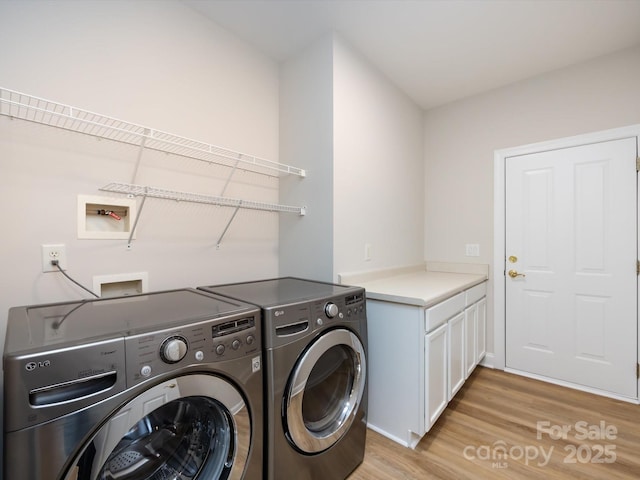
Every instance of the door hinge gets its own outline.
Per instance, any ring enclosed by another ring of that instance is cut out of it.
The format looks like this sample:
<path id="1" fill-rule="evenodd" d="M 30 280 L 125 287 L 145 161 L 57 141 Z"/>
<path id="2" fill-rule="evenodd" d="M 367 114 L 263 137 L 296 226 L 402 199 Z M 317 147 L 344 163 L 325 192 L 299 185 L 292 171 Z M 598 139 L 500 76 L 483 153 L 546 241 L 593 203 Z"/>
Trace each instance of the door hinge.
<path id="1" fill-rule="evenodd" d="M 637 275 L 640 275 L 640 261 L 638 260 L 637 259 L 636 269 Z"/>
<path id="2" fill-rule="evenodd" d="M 636 164 L 636 168 L 637 172 L 640 172 L 640 157 L 637 157 Z"/>
<path id="3" fill-rule="evenodd" d="M 636 375 L 637 379 L 640 379 L 640 363 L 637 363 L 636 368 Z"/>

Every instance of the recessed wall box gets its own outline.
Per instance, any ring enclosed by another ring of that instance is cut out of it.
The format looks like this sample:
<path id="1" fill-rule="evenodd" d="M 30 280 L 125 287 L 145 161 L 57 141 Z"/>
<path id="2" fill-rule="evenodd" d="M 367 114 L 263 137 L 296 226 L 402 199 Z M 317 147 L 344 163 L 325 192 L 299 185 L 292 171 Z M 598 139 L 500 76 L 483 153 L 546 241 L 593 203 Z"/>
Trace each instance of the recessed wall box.
<path id="1" fill-rule="evenodd" d="M 77 222 L 79 239 L 128 239 L 135 220 L 137 203 L 135 199 L 123 198 L 125 199 L 98 196 L 78 195 Z"/>
<path id="2" fill-rule="evenodd" d="M 148 291 L 148 272 L 137 272 L 135 273 L 130 273 L 94 276 L 93 279 L 93 290 L 100 298 L 106 298 L 140 294 Z"/>

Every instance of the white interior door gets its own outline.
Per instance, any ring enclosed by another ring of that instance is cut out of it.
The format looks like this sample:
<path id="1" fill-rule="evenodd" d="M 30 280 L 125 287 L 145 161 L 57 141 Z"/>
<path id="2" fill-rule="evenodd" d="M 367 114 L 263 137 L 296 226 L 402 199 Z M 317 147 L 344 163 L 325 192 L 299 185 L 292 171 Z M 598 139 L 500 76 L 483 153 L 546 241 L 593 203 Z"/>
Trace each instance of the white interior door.
<path id="1" fill-rule="evenodd" d="M 637 285 L 636 138 L 629 138 L 507 158 L 505 170 L 505 203 L 506 207 L 505 254 L 506 367 L 629 397 L 637 397 Z"/>

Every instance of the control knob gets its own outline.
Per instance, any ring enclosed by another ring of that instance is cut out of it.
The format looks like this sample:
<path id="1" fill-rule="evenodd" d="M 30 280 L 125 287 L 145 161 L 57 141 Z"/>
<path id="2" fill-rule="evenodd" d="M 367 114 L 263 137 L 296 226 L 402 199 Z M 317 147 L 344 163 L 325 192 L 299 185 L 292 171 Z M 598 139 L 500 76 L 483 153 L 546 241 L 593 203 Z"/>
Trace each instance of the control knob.
<path id="1" fill-rule="evenodd" d="M 162 360 L 166 363 L 176 363 L 183 359 L 187 353 L 188 348 L 186 339 L 177 336 L 175 337 L 171 337 L 166 339 L 161 346 L 160 353 Z"/>
<path id="2" fill-rule="evenodd" d="M 337 315 L 339 311 L 338 307 L 335 303 L 331 302 L 329 302 L 324 306 L 325 313 L 329 318 L 333 318 Z"/>

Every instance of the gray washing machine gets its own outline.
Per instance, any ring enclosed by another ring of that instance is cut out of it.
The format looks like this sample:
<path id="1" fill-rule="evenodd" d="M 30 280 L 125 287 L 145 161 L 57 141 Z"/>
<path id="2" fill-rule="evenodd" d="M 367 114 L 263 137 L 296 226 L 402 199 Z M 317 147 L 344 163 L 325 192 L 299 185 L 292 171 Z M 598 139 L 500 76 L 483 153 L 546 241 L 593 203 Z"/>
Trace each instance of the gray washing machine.
<path id="1" fill-rule="evenodd" d="M 260 310 L 254 306 L 190 288 L 118 298 L 11 308 L 9 314 L 4 356 L 4 454 L 4 479 L 26 480 L 254 480 L 263 479 L 263 384 L 261 345 Z"/>
<path id="2" fill-rule="evenodd" d="M 265 370 L 265 406 L 266 410 L 265 471 L 267 480 L 343 480 L 363 461 L 365 447 L 367 395 L 366 386 L 366 351 L 367 341 L 365 291 L 361 288 L 288 277 L 261 281 L 205 287 L 199 287 L 207 291 L 252 303 L 262 308 Z"/>

